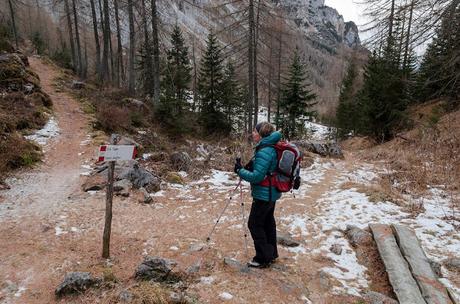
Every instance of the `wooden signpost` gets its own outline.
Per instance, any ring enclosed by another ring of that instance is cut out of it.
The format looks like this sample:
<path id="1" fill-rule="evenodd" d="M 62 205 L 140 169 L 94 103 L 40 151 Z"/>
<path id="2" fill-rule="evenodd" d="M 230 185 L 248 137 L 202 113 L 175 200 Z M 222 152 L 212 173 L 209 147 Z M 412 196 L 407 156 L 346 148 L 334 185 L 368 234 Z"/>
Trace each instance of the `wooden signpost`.
<path id="1" fill-rule="evenodd" d="M 106 201 L 105 222 L 103 236 L 103 243 L 102 258 L 110 258 L 110 240 L 111 232 L 112 212 L 113 190 L 115 162 L 121 160 L 131 160 L 135 158 L 137 152 L 135 146 L 129 145 L 116 145 L 119 140 L 119 136 L 113 133 L 110 141 L 112 145 L 104 145 L 99 147 L 98 162 L 109 161 L 108 170 L 108 179 L 106 191 Z"/>

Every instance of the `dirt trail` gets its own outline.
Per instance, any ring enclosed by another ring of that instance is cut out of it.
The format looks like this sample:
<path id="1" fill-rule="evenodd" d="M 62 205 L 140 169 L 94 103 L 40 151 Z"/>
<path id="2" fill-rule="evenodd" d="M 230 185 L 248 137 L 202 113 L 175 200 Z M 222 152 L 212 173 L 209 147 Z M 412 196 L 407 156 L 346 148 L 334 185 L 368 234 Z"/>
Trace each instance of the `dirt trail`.
<path id="1" fill-rule="evenodd" d="M 41 214 L 45 215 L 54 212 L 55 208 L 64 203 L 67 199 L 79 186 L 82 158 L 79 154 L 84 155 L 92 151 L 86 146 L 82 146 L 81 142 L 86 139 L 88 120 L 80 109 L 78 102 L 65 93 L 57 92 L 53 85 L 53 80 L 57 77 L 59 72 L 53 67 L 42 63 L 38 58 L 30 57 L 31 68 L 39 74 L 43 90 L 49 94 L 54 104 L 54 109 L 60 130 L 60 134 L 47 149 L 43 162 L 36 169 L 21 175 L 16 179 L 10 181 L 11 190 L 4 194 L 1 210 L 0 217 L 18 217 Z"/>

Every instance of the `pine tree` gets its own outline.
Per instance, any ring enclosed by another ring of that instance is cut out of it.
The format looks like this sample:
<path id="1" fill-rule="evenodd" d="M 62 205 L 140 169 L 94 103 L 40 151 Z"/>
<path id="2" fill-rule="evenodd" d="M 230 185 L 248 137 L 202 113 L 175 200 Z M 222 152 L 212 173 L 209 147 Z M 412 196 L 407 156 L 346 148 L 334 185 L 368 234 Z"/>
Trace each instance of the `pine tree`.
<path id="1" fill-rule="evenodd" d="M 167 57 L 163 69 L 163 78 L 161 82 L 162 93 L 159 106 L 157 111 L 159 119 L 169 126 L 175 126 L 182 129 L 185 122 L 184 115 L 190 106 L 188 102 L 190 97 L 189 86 L 191 79 L 191 67 L 188 55 L 188 50 L 181 32 L 180 28 L 176 25 L 171 36 L 171 48 L 166 53 Z"/>
<path id="2" fill-rule="evenodd" d="M 351 132 L 356 133 L 358 124 L 360 120 L 358 116 L 360 112 L 357 107 L 356 96 L 355 90 L 357 77 L 358 76 L 355 62 L 351 61 L 349 65 L 347 71 L 346 75 L 342 83 L 342 86 L 340 91 L 339 102 L 336 115 L 337 126 L 339 130 L 339 136 L 342 137 Z"/>
<path id="3" fill-rule="evenodd" d="M 305 67 L 301 61 L 297 47 L 292 59 L 292 62 L 289 69 L 287 82 L 284 85 L 280 107 L 284 119 L 281 125 L 285 136 L 290 139 L 302 135 L 305 129 L 304 123 L 306 119 L 315 116 L 317 112 L 310 110 L 315 104 L 316 95 L 312 91 L 308 89 L 309 85 L 306 81 L 307 79 Z"/>
<path id="4" fill-rule="evenodd" d="M 398 64 L 399 55 L 390 38 L 382 56 L 373 53 L 365 69 L 364 78 L 364 84 L 359 96 L 359 108 L 363 114 L 361 121 L 362 128 L 361 133 L 372 136 L 379 140 L 387 140 L 394 136 L 395 132 L 402 126 L 404 119 L 404 111 L 407 106 L 407 89 L 403 80 L 404 72 Z"/>
<path id="5" fill-rule="evenodd" d="M 207 41 L 207 48 L 201 60 L 201 64 L 198 87 L 198 92 L 201 105 L 201 121 L 205 130 L 209 133 L 221 132 L 222 133 L 229 133 L 231 129 L 231 126 L 227 124 L 223 110 L 222 104 L 223 94 L 223 82 L 224 78 L 223 65 L 223 60 L 220 48 L 218 44 L 216 36 L 211 32 L 208 36 Z"/>
<path id="6" fill-rule="evenodd" d="M 245 109 L 244 94 L 243 90 L 238 82 L 236 78 L 235 70 L 234 66 L 232 62 L 228 62 L 225 68 L 224 75 L 223 84 L 222 82 L 223 90 L 223 96 L 222 101 L 223 111 L 226 118 L 226 122 L 232 129 L 232 131 L 237 131 L 241 130 L 244 124 L 244 113 Z"/>
<path id="7" fill-rule="evenodd" d="M 418 88 L 419 96 L 422 101 L 432 98 L 443 96 L 449 97 L 453 100 L 457 100 L 460 96 L 460 36 L 457 31 L 460 27 L 460 5 L 457 1 L 453 1 L 449 10 L 444 16 L 441 25 L 436 31 L 436 35 L 432 42 L 428 47 L 419 70 L 418 81 Z"/>

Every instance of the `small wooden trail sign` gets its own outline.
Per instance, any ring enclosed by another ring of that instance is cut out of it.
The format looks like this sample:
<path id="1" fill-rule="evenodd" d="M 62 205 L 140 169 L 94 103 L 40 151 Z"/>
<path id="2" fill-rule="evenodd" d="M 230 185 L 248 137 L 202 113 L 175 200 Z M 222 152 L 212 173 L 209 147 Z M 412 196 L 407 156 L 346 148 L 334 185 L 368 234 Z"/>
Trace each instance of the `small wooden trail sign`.
<path id="1" fill-rule="evenodd" d="M 135 145 L 116 145 L 119 140 L 119 136 L 113 133 L 110 141 L 112 145 L 104 145 L 99 147 L 98 161 L 109 161 L 108 172 L 108 181 L 106 189 L 106 201 L 105 222 L 103 236 L 103 243 L 102 258 L 110 258 L 110 240 L 111 232 L 112 212 L 113 190 L 115 162 L 121 160 L 130 160 L 135 158 L 137 153 Z"/>

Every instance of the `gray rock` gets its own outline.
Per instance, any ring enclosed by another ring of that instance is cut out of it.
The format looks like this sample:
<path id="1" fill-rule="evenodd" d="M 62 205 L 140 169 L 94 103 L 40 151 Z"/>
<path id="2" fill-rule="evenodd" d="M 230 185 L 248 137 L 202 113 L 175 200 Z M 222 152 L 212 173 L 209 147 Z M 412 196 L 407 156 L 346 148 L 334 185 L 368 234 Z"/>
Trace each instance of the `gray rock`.
<path id="1" fill-rule="evenodd" d="M 170 161 L 173 168 L 178 171 L 188 171 L 190 167 L 192 161 L 191 158 L 187 152 L 181 151 L 177 151 L 179 152 L 175 152 L 170 155 Z"/>
<path id="2" fill-rule="evenodd" d="M 248 266 L 245 264 L 240 263 L 239 261 L 233 258 L 227 257 L 225 257 L 224 260 L 224 265 L 228 266 L 233 269 L 237 270 L 241 272 L 246 273 L 250 271 Z"/>
<path id="3" fill-rule="evenodd" d="M 141 168 L 137 162 L 131 162 L 131 166 L 124 168 L 120 175 L 117 177 L 120 179 L 125 179 L 129 180 L 132 184 L 134 188 L 138 189 L 144 187 L 148 191 L 154 190 L 159 191 L 161 181 L 159 177 L 156 176 L 151 173 L 143 168 Z"/>
<path id="4" fill-rule="evenodd" d="M 155 257 L 147 256 L 144 260 L 138 267 L 135 274 L 135 278 L 139 280 L 151 280 L 157 282 L 166 282 L 179 281 L 179 276 L 173 272 L 173 267 L 178 264 L 171 260 Z"/>
<path id="5" fill-rule="evenodd" d="M 372 291 L 368 291 L 364 294 L 364 298 L 366 301 L 366 303 L 373 304 L 398 304 L 398 301 L 395 300 L 387 296 L 377 292 Z"/>
<path id="6" fill-rule="evenodd" d="M 142 203 L 147 204 L 149 204 L 153 202 L 153 199 L 148 192 L 144 187 L 142 187 L 138 190 L 141 192 L 143 199 Z"/>
<path id="7" fill-rule="evenodd" d="M 453 270 L 459 272 L 460 270 L 460 258 L 450 258 L 448 259 L 447 259 L 443 262 L 444 266 L 450 270 Z"/>
<path id="8" fill-rule="evenodd" d="M 319 277 L 320 286 L 323 291 L 329 290 L 331 286 L 331 284 L 329 276 L 326 272 L 322 271 L 320 271 L 318 275 Z"/>
<path id="9" fill-rule="evenodd" d="M 74 80 L 73 82 L 72 80 L 72 83 L 71 88 L 76 90 L 80 90 L 84 88 L 85 87 L 85 83 L 83 82 Z"/>
<path id="10" fill-rule="evenodd" d="M 189 248 L 189 252 L 197 252 L 203 250 L 206 246 L 206 244 L 202 243 L 193 243 L 195 244 L 191 244 Z"/>
<path id="11" fill-rule="evenodd" d="M 279 233 L 277 233 L 277 243 L 280 245 L 288 247 L 296 247 L 300 245 L 300 243 L 288 235 Z"/>
<path id="12" fill-rule="evenodd" d="M 189 274 L 195 274 L 199 272 L 201 268 L 201 261 L 199 261 L 187 268 L 186 272 Z"/>
<path id="13" fill-rule="evenodd" d="M 292 142 L 298 146 L 298 147 L 308 151 L 312 153 L 318 154 L 325 157 L 326 156 L 337 158 L 344 158 L 343 153 L 338 143 L 334 142 L 324 142 L 302 141 L 294 141 L 296 142 Z"/>
<path id="14" fill-rule="evenodd" d="M 132 303 L 134 298 L 133 294 L 127 290 L 125 290 L 121 292 L 120 293 L 118 297 L 118 298 L 121 303 Z"/>
<path id="15" fill-rule="evenodd" d="M 330 251 L 337 255 L 341 255 L 342 253 L 342 246 L 339 244 L 334 244 L 330 247 Z"/>
<path id="16" fill-rule="evenodd" d="M 117 196 L 118 195 L 126 197 L 129 196 L 129 192 L 132 187 L 132 182 L 126 179 L 121 179 L 123 180 L 116 181 L 114 184 L 113 189 Z"/>
<path id="17" fill-rule="evenodd" d="M 167 303 L 178 304 L 189 304 L 196 303 L 196 302 L 192 297 L 188 295 L 184 292 L 170 292 L 169 297 L 169 302 Z"/>
<path id="18" fill-rule="evenodd" d="M 101 279 L 93 278 L 91 274 L 87 272 L 71 272 L 66 275 L 63 282 L 56 288 L 55 293 L 58 296 L 62 296 L 73 293 L 82 292 L 91 287 L 99 283 Z"/>
<path id="19" fill-rule="evenodd" d="M 432 260 L 429 260 L 430 265 L 434 273 L 440 278 L 444 277 L 443 276 L 441 268 L 443 268 L 442 267 L 440 263 Z"/>
<path id="20" fill-rule="evenodd" d="M 356 247 L 360 245 L 365 245 L 370 244 L 373 240 L 371 233 L 352 225 L 347 225 L 345 232 L 352 246 Z"/>

